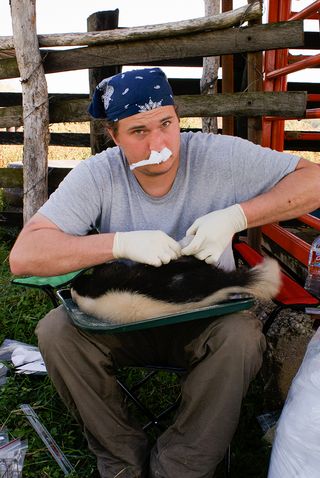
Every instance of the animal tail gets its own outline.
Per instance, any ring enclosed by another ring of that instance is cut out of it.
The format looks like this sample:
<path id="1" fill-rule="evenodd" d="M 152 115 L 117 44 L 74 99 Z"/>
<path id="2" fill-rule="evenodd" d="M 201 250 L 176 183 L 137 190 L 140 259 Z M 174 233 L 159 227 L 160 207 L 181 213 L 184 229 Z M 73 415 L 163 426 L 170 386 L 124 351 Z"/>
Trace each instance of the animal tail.
<path id="1" fill-rule="evenodd" d="M 271 258 L 265 258 L 264 261 L 248 271 L 251 279 L 247 287 L 247 291 L 252 294 L 259 299 L 265 300 L 269 300 L 275 297 L 278 293 L 281 287 L 281 270 L 279 265 L 277 261 Z"/>

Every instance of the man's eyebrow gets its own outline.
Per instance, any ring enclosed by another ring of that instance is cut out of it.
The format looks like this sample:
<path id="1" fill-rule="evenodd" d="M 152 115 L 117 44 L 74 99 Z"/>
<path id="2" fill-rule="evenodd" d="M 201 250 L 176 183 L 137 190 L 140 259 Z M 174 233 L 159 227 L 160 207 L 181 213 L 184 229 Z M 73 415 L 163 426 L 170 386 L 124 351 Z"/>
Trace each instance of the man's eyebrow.
<path id="1" fill-rule="evenodd" d="M 127 131 L 131 131 L 141 129 L 143 129 L 147 127 L 145 124 L 136 124 L 138 125 L 134 125 L 130 127 L 129 127 Z M 159 122 L 160 123 L 162 123 L 166 121 L 170 120 L 174 118 L 174 115 L 170 115 L 160 119 Z"/>

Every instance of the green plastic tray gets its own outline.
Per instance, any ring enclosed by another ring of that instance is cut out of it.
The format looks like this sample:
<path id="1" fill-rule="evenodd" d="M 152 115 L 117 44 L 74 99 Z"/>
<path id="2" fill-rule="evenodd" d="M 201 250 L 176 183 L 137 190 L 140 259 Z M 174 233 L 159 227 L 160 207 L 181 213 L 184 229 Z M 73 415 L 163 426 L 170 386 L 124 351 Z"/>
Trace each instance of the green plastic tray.
<path id="1" fill-rule="evenodd" d="M 98 333 L 108 333 L 112 334 L 150 328 L 168 325 L 205 318 L 216 317 L 233 313 L 239 311 L 251 308 L 255 302 L 252 297 L 239 295 L 229 301 L 207 307 L 196 309 L 192 311 L 183 312 L 175 314 L 152 318 L 146 320 L 124 324 L 117 324 L 113 322 L 103 321 L 83 313 L 73 301 L 71 297 L 69 289 L 62 289 L 56 292 L 74 324 L 78 327 L 85 330 Z"/>

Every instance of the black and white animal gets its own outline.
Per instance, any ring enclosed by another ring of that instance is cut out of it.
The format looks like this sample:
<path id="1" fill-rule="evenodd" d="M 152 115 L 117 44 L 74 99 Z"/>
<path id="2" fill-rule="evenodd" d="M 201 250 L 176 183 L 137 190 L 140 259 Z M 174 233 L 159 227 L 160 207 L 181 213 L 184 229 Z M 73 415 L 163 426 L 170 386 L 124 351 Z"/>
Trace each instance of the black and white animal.
<path id="1" fill-rule="evenodd" d="M 192 257 L 184 257 L 158 268 L 138 263 L 131 266 L 123 262 L 116 261 L 97 266 L 87 273 L 77 277 L 72 284 L 71 291 L 72 299 L 82 311 L 97 318 L 118 323 L 128 323 L 213 305 L 226 300 L 234 293 L 243 293 L 252 295 L 260 299 L 270 299 L 276 295 L 280 288 L 281 282 L 279 265 L 275 260 L 267 258 L 260 265 L 248 270 L 244 269 L 228 272 Z"/>

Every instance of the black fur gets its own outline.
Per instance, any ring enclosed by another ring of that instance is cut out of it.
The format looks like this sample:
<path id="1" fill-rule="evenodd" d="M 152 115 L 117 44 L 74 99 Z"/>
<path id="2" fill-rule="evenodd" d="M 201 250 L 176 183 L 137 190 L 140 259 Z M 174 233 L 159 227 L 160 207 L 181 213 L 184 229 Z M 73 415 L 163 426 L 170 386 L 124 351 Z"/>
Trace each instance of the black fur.
<path id="1" fill-rule="evenodd" d="M 75 279 L 72 284 L 72 289 L 82 296 L 93 298 L 97 298 L 109 291 L 127 291 L 134 292 L 171 303 L 184 303 L 198 301 L 223 288 L 237 286 L 242 287 L 253 286 L 259 272 L 245 270 L 245 269 L 228 272 L 192 257 L 184 257 L 158 268 L 138 263 L 131 265 L 120 261 L 107 263 L 97 266 Z"/>

